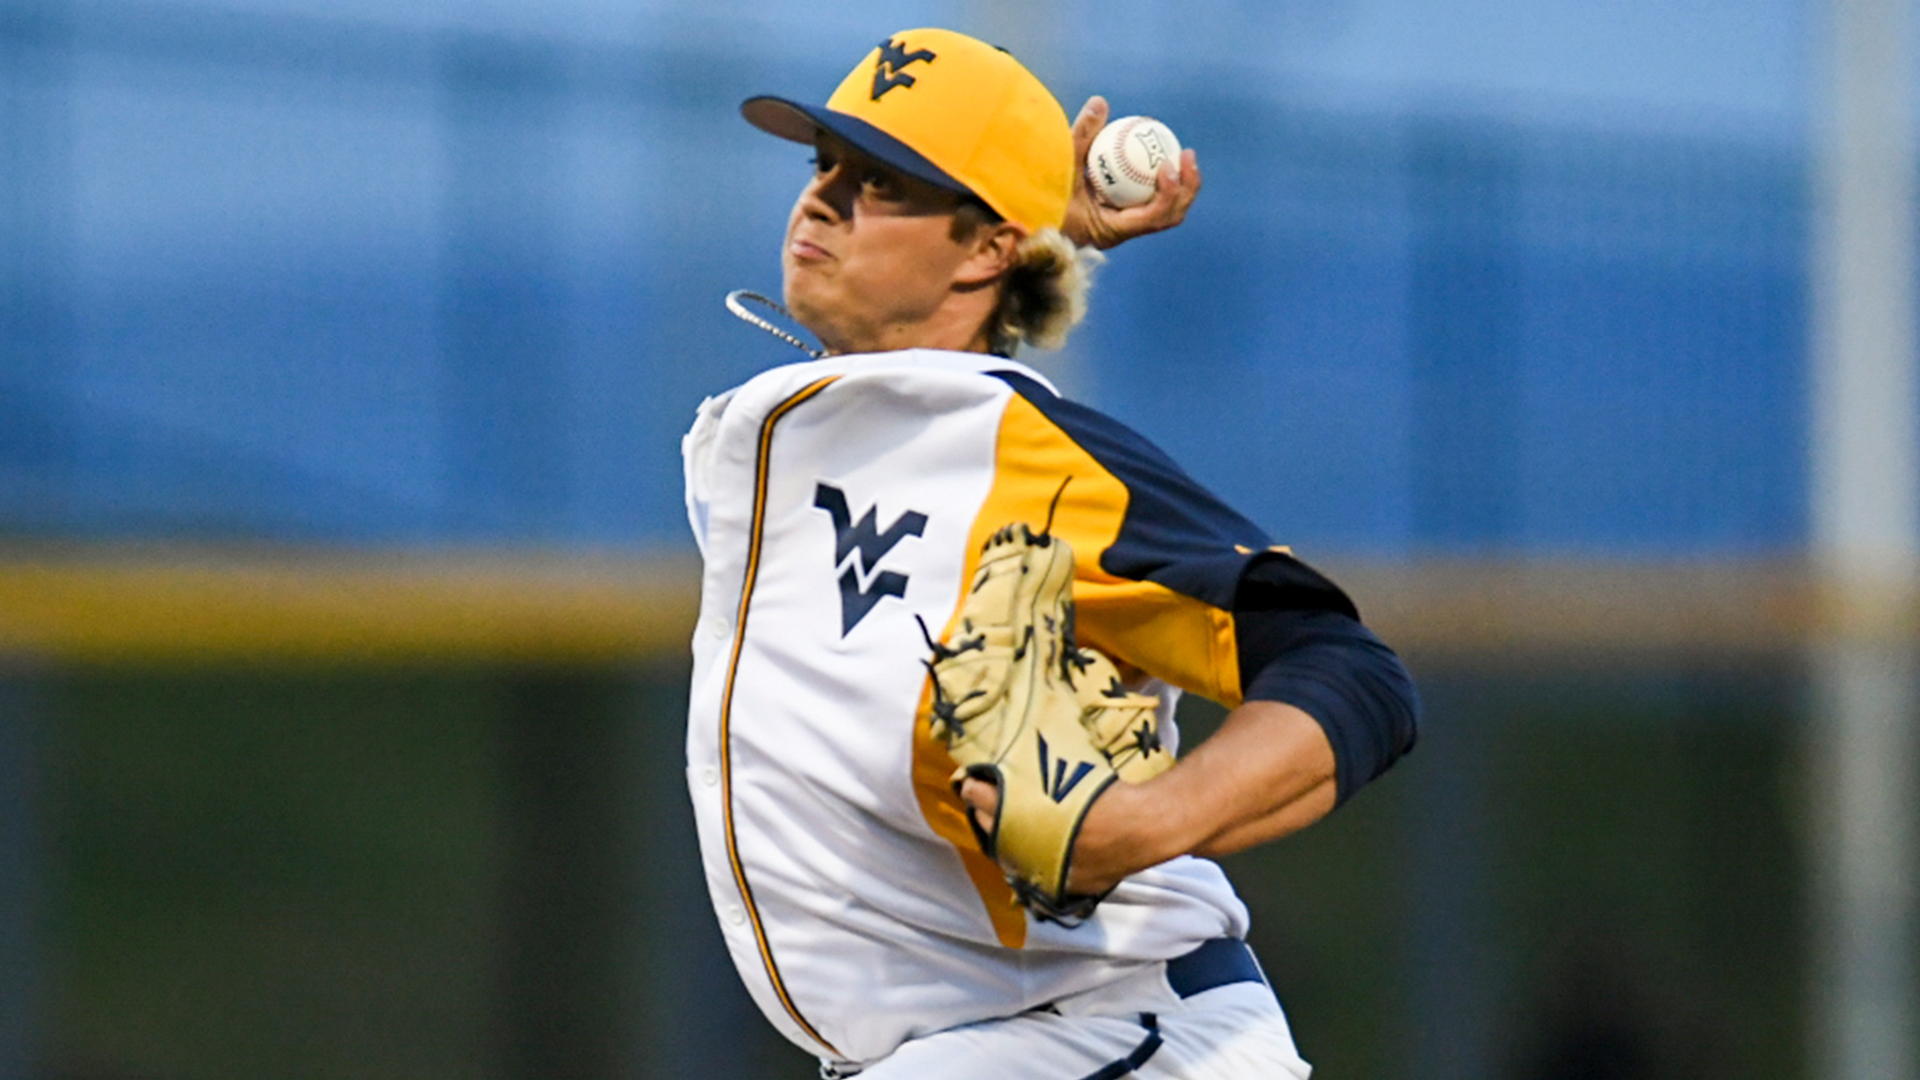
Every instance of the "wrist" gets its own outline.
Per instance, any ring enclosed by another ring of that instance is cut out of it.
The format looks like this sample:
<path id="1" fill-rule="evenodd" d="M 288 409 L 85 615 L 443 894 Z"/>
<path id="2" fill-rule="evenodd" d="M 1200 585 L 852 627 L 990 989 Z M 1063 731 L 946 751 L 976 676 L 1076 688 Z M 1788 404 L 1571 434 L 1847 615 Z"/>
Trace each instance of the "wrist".
<path id="1" fill-rule="evenodd" d="M 1113 783 L 1089 809 L 1076 838 L 1070 876 L 1070 890 L 1077 893 L 1102 893 L 1129 875 L 1185 853 L 1188 847 L 1182 843 L 1177 817 L 1160 797 L 1162 776 L 1141 784 Z"/>

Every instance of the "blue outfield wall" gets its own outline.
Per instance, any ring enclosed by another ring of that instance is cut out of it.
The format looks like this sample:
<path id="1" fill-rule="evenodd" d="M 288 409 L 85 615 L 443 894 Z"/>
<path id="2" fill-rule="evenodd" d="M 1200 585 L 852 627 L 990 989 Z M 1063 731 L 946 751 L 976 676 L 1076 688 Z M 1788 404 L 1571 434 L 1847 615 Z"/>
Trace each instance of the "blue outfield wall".
<path id="1" fill-rule="evenodd" d="M 699 399 L 796 353 L 730 319 L 720 297 L 734 286 L 777 291 L 779 235 L 809 152 L 754 133 L 733 110 L 754 91 L 825 96 L 842 65 L 759 55 L 725 64 L 699 41 L 617 49 L 173 9 L 40 4 L 0 7 L 0 533 L 28 536 L 651 548 L 685 544 L 676 442 Z M 1201 152 L 1207 190 L 1185 228 L 1117 251 L 1099 280 L 1091 318 L 1064 355 L 1034 358 L 1081 396 L 1130 422 L 1288 543 L 1388 556 L 1487 552 L 1718 556 L 1779 551 L 1804 540 L 1805 149 L 1723 133 L 1635 135 L 1461 115 L 1316 112 L 1273 94 L 1187 82 L 1092 88 L 1072 72 L 1055 78 L 1071 110 L 1090 88 L 1167 119 Z"/>

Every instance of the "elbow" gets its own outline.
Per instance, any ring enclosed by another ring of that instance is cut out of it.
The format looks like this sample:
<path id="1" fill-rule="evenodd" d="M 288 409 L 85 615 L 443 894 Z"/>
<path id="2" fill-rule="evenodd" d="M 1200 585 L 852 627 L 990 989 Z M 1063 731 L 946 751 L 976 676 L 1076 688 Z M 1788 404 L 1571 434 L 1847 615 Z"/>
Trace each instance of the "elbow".
<path id="1" fill-rule="evenodd" d="M 1365 685 L 1359 689 L 1363 705 L 1346 719 L 1351 730 L 1343 731 L 1341 744 L 1336 745 L 1338 792 L 1336 803 L 1342 803 L 1365 785 L 1377 779 L 1417 745 L 1422 719 L 1422 706 L 1413 679 L 1399 658 L 1381 645 L 1384 656 L 1359 677 Z"/>
<path id="2" fill-rule="evenodd" d="M 1416 746 L 1424 713 L 1414 681 L 1401 659 L 1358 621 L 1339 613 L 1319 612 L 1306 617 L 1288 647 L 1271 654 L 1247 683 L 1246 698 L 1284 702 L 1303 710 L 1321 726 L 1334 752 L 1337 807 L 1380 776 Z"/>

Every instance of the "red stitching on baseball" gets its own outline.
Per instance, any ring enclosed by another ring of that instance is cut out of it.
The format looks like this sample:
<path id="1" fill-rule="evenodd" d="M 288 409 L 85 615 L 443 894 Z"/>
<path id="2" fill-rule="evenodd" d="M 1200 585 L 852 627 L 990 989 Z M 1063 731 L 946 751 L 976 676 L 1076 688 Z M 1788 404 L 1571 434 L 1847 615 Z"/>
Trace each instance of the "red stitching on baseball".
<path id="1" fill-rule="evenodd" d="M 1126 151 L 1126 141 L 1132 134 L 1134 128 L 1141 126 L 1142 118 L 1133 118 L 1122 124 L 1121 129 L 1116 138 L 1119 148 L 1117 167 L 1136 182 L 1144 183 L 1152 187 L 1157 185 L 1157 175 L 1143 173 L 1133 165 Z"/>

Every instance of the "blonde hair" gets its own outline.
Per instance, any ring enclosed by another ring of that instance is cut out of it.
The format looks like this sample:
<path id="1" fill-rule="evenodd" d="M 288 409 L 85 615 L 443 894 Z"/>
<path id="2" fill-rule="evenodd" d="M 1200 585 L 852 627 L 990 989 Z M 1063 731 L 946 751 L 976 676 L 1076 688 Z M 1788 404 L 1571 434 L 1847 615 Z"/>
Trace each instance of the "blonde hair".
<path id="1" fill-rule="evenodd" d="M 1070 332 L 1085 315 L 1094 270 L 1104 262 L 1104 256 L 1094 248 L 1078 248 L 1057 229 L 1046 229 L 1023 239 L 1017 250 L 1017 260 L 1007 279 L 991 321 L 990 344 L 994 350 L 1011 356 L 1022 343 L 1053 350 L 1064 345 Z"/>
<path id="2" fill-rule="evenodd" d="M 1072 328 L 1085 316 L 1094 270 L 1105 262 L 1104 256 L 1092 247 L 1079 248 L 1057 228 L 1045 228 L 1019 241 L 1013 266 L 1002 284 L 999 301 L 988 322 L 989 346 L 994 352 L 1012 356 L 1022 343 L 1051 350 L 1063 346 Z M 956 218 L 955 233 L 968 232 L 989 220 L 990 210 L 970 204 Z"/>

